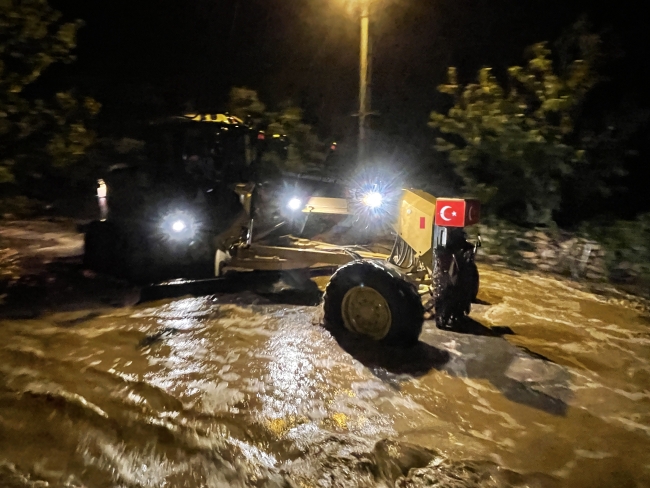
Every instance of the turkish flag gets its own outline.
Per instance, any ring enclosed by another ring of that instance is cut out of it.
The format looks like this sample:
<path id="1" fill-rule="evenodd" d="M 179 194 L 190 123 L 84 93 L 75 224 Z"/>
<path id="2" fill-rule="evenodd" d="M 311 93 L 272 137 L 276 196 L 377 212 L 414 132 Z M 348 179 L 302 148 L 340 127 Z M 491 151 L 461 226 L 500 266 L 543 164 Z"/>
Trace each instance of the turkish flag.
<path id="1" fill-rule="evenodd" d="M 464 225 L 467 226 L 473 225 L 478 223 L 480 219 L 480 201 L 473 199 L 467 199 L 465 206 L 466 206 L 465 213 L 465 221 Z"/>
<path id="2" fill-rule="evenodd" d="M 466 203 L 464 199 L 446 199 L 438 198 L 436 202 L 436 209 L 435 224 L 440 226 L 451 227 L 465 227 Z"/>

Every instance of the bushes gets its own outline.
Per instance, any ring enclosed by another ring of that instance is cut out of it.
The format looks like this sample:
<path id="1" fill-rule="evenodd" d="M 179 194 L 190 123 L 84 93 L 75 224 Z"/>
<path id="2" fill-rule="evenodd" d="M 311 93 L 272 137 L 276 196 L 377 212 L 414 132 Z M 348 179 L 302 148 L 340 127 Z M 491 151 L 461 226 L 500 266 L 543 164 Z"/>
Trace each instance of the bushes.
<path id="1" fill-rule="evenodd" d="M 39 209 L 39 203 L 36 201 L 23 196 L 14 196 L 12 197 L 6 197 L 0 198 L 0 219 L 5 218 L 25 218 L 33 216 Z"/>
<path id="2" fill-rule="evenodd" d="M 439 91 L 452 97 L 453 105 L 446 115 L 432 111 L 429 126 L 437 130 L 439 135 L 437 149 L 447 154 L 457 173 L 463 180 L 465 191 L 480 198 L 491 212 L 499 218 L 522 224 L 551 223 L 554 213 L 562 209 L 562 186 L 570 175 L 580 172 L 582 177 L 592 167 L 586 159 L 585 149 L 575 142 L 576 114 L 584 103 L 586 95 L 598 80 L 593 68 L 592 56 L 583 51 L 582 56 L 559 73 L 554 69 L 551 52 L 543 42 L 532 46 L 527 65 L 508 68 L 508 83 L 500 82 L 489 67 L 481 69 L 476 82 L 465 85 L 459 83 L 455 68 L 450 68 L 447 83 L 439 87 Z"/>
<path id="3" fill-rule="evenodd" d="M 579 232 L 569 232 L 551 227 L 531 229 L 516 226 L 502 220 L 488 219 L 479 226 L 484 245 L 478 256 L 482 259 L 493 263 L 521 269 L 534 269 L 596 282 L 608 281 L 616 284 L 630 286 L 637 292 L 647 294 L 650 290 L 650 214 L 643 214 L 634 221 L 593 222 L 583 225 Z"/>
<path id="4" fill-rule="evenodd" d="M 637 284 L 650 288 L 650 213 L 640 215 L 635 221 L 615 221 L 608 225 L 601 222 L 593 222 L 583 226 L 582 232 L 592 237 L 602 245 L 605 251 L 605 259 L 610 279 L 615 282 Z"/>
<path id="5" fill-rule="evenodd" d="M 74 58 L 72 52 L 76 45 L 76 34 L 82 22 L 64 22 L 60 12 L 55 10 L 44 0 L 0 1 L 0 185 L 13 185 L 25 194 L 38 198 L 42 192 L 52 186 L 50 179 L 67 175 L 75 163 L 83 161 L 86 149 L 94 142 L 95 133 L 87 128 L 87 122 L 99 112 L 100 104 L 92 98 L 77 96 L 74 91 L 57 93 L 48 99 L 39 99 L 30 94 L 30 89 L 53 64 L 71 62 Z"/>

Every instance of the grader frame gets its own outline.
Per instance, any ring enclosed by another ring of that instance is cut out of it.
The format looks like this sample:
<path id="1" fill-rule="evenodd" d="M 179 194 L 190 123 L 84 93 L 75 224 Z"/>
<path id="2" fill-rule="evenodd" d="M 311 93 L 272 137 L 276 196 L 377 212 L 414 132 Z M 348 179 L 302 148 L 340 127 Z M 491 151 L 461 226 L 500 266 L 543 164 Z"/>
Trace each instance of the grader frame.
<path id="1" fill-rule="evenodd" d="M 227 255 L 219 252 L 215 263 L 215 275 L 219 276 L 228 270 L 240 270 L 281 271 L 328 267 L 338 267 L 359 259 L 383 260 L 407 276 L 412 281 L 420 285 L 428 284 L 426 289 L 430 289 L 433 269 L 433 257 L 435 246 L 445 246 L 446 228 L 436 225 L 436 207 L 439 199 L 428 193 L 417 189 L 404 189 L 399 200 L 397 219 L 392 225 L 397 237 L 390 253 L 382 252 L 377 249 L 357 246 L 338 246 L 327 243 L 297 238 L 287 238 L 287 245 L 280 246 L 264 243 L 263 239 L 256 239 L 253 219 L 249 218 L 246 237 L 231 245 Z M 350 215 L 349 203 L 347 199 L 337 198 L 311 197 L 301 211 L 310 214 Z M 247 187 L 242 185 L 236 189 L 246 210 L 250 216 L 252 191 Z M 466 201 L 459 199 L 443 199 L 444 202 L 454 201 L 461 202 Z"/>

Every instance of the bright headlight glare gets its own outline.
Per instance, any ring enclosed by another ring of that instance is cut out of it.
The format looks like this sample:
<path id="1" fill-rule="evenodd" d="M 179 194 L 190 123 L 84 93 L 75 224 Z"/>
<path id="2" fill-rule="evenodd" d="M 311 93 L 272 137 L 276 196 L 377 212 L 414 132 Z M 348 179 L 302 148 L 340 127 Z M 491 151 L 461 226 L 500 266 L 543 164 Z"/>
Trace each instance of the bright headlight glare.
<path id="1" fill-rule="evenodd" d="M 169 214 L 163 218 L 161 229 L 168 237 L 174 240 L 182 240 L 191 239 L 194 237 L 196 230 L 196 224 L 192 216 L 185 212 L 178 211 Z"/>
<path id="2" fill-rule="evenodd" d="M 302 206 L 302 202 L 299 198 L 293 197 L 288 203 L 288 207 L 289 209 L 294 211 L 299 210 Z"/>
<path id="3" fill-rule="evenodd" d="M 383 196 L 378 192 L 372 191 L 374 192 L 369 192 L 365 194 L 362 198 L 362 203 L 366 206 L 372 208 L 377 208 L 381 206 L 383 202 Z"/>
<path id="4" fill-rule="evenodd" d="M 172 225 L 172 230 L 175 232 L 179 233 L 186 229 L 187 226 L 184 221 L 180 220 L 176 220 Z"/>

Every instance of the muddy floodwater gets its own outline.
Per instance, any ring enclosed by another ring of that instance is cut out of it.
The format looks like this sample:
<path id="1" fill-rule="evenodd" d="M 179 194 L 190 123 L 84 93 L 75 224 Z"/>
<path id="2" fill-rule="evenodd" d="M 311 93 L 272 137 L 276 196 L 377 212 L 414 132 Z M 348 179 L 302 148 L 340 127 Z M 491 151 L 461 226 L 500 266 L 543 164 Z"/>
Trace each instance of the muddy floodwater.
<path id="1" fill-rule="evenodd" d="M 30 320 L 0 321 L 0 487 L 413 487 L 426 486 L 635 487 L 650 486 L 650 321 L 643 309 L 627 301 L 594 295 L 554 278 L 483 268 L 480 303 L 462 332 L 441 331 L 427 321 L 419 346 L 407 351 L 382 348 L 322 328 L 318 307 L 279 305 L 252 293 L 167 300 L 126 307 L 46 314 Z"/>

